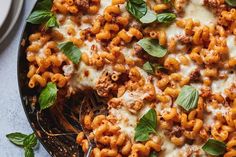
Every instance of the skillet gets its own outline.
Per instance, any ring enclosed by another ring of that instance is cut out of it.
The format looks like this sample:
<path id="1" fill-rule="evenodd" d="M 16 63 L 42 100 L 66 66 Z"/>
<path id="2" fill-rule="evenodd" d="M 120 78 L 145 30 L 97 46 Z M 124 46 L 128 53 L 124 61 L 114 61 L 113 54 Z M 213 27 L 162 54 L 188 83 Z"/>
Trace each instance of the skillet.
<path id="1" fill-rule="evenodd" d="M 56 157 L 78 157 L 83 156 L 83 154 L 80 146 L 76 144 L 75 139 L 76 139 L 76 135 L 81 129 L 79 123 L 75 118 L 79 115 L 76 113 L 72 113 L 72 109 L 75 109 L 76 105 L 73 105 L 74 100 L 67 100 L 63 101 L 62 105 L 56 105 L 52 108 L 44 111 L 40 111 L 38 103 L 35 101 L 39 94 L 40 89 L 30 89 L 28 86 L 28 80 L 27 76 L 28 68 L 28 62 L 26 59 L 26 49 L 29 44 L 28 37 L 38 26 L 33 25 L 29 23 L 26 23 L 21 36 L 21 40 L 19 44 L 18 53 L 18 57 L 17 70 L 19 91 L 23 107 L 28 120 L 31 126 L 40 142 L 45 148 L 51 156 Z M 76 98 L 77 101 L 80 98 Z"/>

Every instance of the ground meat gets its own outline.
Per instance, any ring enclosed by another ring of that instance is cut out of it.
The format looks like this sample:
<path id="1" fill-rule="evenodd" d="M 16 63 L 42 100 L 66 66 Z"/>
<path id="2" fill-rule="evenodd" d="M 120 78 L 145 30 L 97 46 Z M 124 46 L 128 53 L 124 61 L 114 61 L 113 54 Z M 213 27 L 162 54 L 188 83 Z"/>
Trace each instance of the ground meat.
<path id="1" fill-rule="evenodd" d="M 201 96 L 204 98 L 209 98 L 211 95 L 211 90 L 208 88 L 205 88 L 201 89 Z"/>
<path id="2" fill-rule="evenodd" d="M 224 0 L 204 0 L 204 5 L 210 8 L 211 10 L 212 8 L 212 10 L 216 15 L 220 15 L 220 14 L 223 10 L 227 10 L 227 5 L 225 5 Z"/>
<path id="3" fill-rule="evenodd" d="M 109 73 L 107 72 L 103 73 L 103 74 L 98 81 L 96 85 L 96 89 L 99 96 L 104 97 L 108 97 L 112 92 L 113 91 L 116 89 L 117 89 L 117 84 L 113 82 Z"/>
<path id="4" fill-rule="evenodd" d="M 191 43 L 192 41 L 192 37 L 191 36 L 183 35 L 178 35 L 176 36 L 179 41 L 185 44 Z"/>
<path id="5" fill-rule="evenodd" d="M 179 126 L 175 126 L 171 129 L 173 130 L 170 132 L 171 138 L 172 136 L 181 137 L 182 136 L 182 132 L 185 130 Z"/>
<path id="6" fill-rule="evenodd" d="M 83 9 L 84 10 L 90 9 L 89 8 L 89 0 L 76 0 L 76 2 L 79 8 Z"/>
<path id="7" fill-rule="evenodd" d="M 193 82 L 197 82 L 201 81 L 201 77 L 200 70 L 201 69 L 197 68 L 192 72 L 191 71 L 190 77 L 190 81 Z"/>
<path id="8" fill-rule="evenodd" d="M 114 108 L 120 107 L 122 105 L 122 101 L 118 98 L 113 98 L 109 100 L 108 105 L 109 107 Z"/>

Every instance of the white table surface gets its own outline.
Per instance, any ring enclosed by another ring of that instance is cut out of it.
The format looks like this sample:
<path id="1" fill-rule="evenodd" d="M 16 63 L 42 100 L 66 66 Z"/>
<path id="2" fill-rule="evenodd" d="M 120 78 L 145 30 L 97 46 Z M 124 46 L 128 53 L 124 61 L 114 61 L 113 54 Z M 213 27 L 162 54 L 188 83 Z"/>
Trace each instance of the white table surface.
<path id="1" fill-rule="evenodd" d="M 5 135 L 12 132 L 33 133 L 27 120 L 24 112 L 21 103 L 18 90 L 17 77 L 17 56 L 18 46 L 20 38 L 21 33 L 25 22 L 24 22 L 36 0 L 25 0 L 24 6 L 21 13 L 20 17 L 16 25 L 11 33 L 7 38 L 0 46 L 0 154 L 1 157 L 24 157 L 24 153 L 22 149 L 12 144 L 6 139 Z M 38 150 L 35 151 L 35 157 L 48 157 L 50 156 L 45 150 L 41 144 Z"/>

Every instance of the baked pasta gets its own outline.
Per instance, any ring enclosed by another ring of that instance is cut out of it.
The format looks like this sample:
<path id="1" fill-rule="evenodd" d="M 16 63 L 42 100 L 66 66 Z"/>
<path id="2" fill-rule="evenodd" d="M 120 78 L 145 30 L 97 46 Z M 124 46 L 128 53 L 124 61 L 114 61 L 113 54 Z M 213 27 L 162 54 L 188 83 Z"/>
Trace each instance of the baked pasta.
<path id="1" fill-rule="evenodd" d="M 164 157 L 196 157 L 213 156 L 236 157 L 236 69 L 236 12 L 234 0 L 52 0 L 40 0 L 35 10 L 30 16 L 27 21 L 33 24 L 37 24 L 38 28 L 28 37 L 29 45 L 26 51 L 29 64 L 28 81 L 29 88 L 43 89 L 37 101 L 43 110 L 55 104 L 58 91 L 62 90 L 66 91 L 65 97 L 69 97 L 81 91 L 88 90 L 93 90 L 103 99 L 107 101 L 109 115 L 95 115 L 91 113 L 85 116 L 83 124 L 90 133 L 89 138 L 94 140 L 96 144 L 91 156 L 96 157 L 151 157 L 155 156 Z M 80 132 L 75 140 L 82 148 L 84 152 L 88 151 L 89 143 L 84 133 Z"/>

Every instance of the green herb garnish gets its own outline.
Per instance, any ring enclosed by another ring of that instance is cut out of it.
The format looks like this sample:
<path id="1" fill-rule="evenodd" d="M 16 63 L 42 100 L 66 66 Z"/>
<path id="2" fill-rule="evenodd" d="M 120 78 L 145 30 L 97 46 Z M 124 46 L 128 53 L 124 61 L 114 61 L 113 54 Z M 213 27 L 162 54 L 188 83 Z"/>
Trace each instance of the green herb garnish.
<path id="1" fill-rule="evenodd" d="M 156 151 L 152 151 L 149 156 L 150 157 L 157 157 L 157 152 Z"/>
<path id="2" fill-rule="evenodd" d="M 80 60 L 81 56 L 81 52 L 79 48 L 72 43 L 74 42 L 67 42 L 59 44 L 58 48 L 71 60 L 74 64 L 78 64 Z"/>
<path id="3" fill-rule="evenodd" d="M 236 7 L 236 0 L 225 0 L 225 1 L 228 5 L 232 7 Z"/>
<path id="4" fill-rule="evenodd" d="M 57 97 L 57 92 L 58 90 L 56 84 L 49 82 L 51 83 L 48 83 L 46 87 L 42 90 L 39 97 L 39 101 L 40 109 L 43 110 L 48 108 L 54 105 Z"/>
<path id="5" fill-rule="evenodd" d="M 12 142 L 12 143 L 18 146 L 23 146 L 24 139 L 28 136 L 27 135 L 17 132 L 16 133 L 12 133 L 5 136 Z"/>
<path id="6" fill-rule="evenodd" d="M 154 109 L 150 109 L 140 120 L 135 129 L 135 138 L 134 136 L 135 141 L 147 141 L 149 137 L 150 132 L 151 133 L 153 133 L 157 134 L 156 130 L 157 124 L 157 118 L 156 111 Z"/>
<path id="7" fill-rule="evenodd" d="M 159 44 L 158 40 L 149 38 L 145 38 L 140 40 L 136 43 L 139 45 L 150 55 L 154 57 L 156 57 L 160 58 L 165 56 L 167 52 L 167 49 L 160 45 Z"/>
<path id="8" fill-rule="evenodd" d="M 165 68 L 164 67 L 160 65 L 153 63 L 155 64 L 148 62 L 147 62 L 143 65 L 142 69 L 146 71 L 147 73 L 151 74 L 155 74 L 155 71 L 161 69 Z"/>
<path id="9" fill-rule="evenodd" d="M 220 141 L 212 139 L 208 139 L 208 141 L 206 142 L 202 148 L 206 153 L 210 155 L 217 156 L 224 154 L 226 149 L 226 144 Z"/>
<path id="10" fill-rule="evenodd" d="M 187 111 L 189 111 L 197 107 L 198 100 L 199 98 L 199 94 L 198 90 L 191 86 L 185 85 L 181 90 L 181 91 L 178 96 L 175 102 L 177 104 L 182 107 Z"/>
<path id="11" fill-rule="evenodd" d="M 141 18 L 147 13 L 147 6 L 145 2 L 146 1 L 140 0 L 129 0 L 127 3 L 126 8 L 129 12 L 130 13 L 137 19 L 139 20 Z"/>
<path id="12" fill-rule="evenodd" d="M 157 20 L 157 22 L 162 23 L 163 23 L 167 24 L 172 22 L 176 19 L 176 15 L 173 13 L 160 13 L 162 14 L 158 14 L 156 18 Z"/>
<path id="13" fill-rule="evenodd" d="M 141 18 L 140 17 L 140 22 L 144 23 L 145 24 L 151 23 L 156 21 L 157 17 L 157 15 L 153 12 L 149 10 L 148 10 L 146 14 Z"/>
<path id="14" fill-rule="evenodd" d="M 6 136 L 9 140 L 10 141 L 14 144 L 18 146 L 23 147 L 25 152 L 25 157 L 34 157 L 34 153 L 33 149 L 37 144 L 37 139 L 34 133 L 30 134 L 31 135 L 27 135 L 17 132 L 13 133 L 11 133 L 6 135 Z"/>
<path id="15" fill-rule="evenodd" d="M 50 0 L 42 0 L 38 2 L 35 9 L 30 15 L 27 19 L 27 23 L 28 22 L 32 24 L 44 24 L 46 29 L 52 27 L 58 27 L 59 25 L 57 21 L 57 19 L 54 13 L 53 14 L 50 10 L 52 6 L 52 1 Z"/>
<path id="16" fill-rule="evenodd" d="M 53 3 L 52 0 L 39 0 L 37 3 L 36 7 L 34 8 L 37 10 L 45 10 L 46 12 L 46 10 L 50 11 L 52 7 Z"/>

